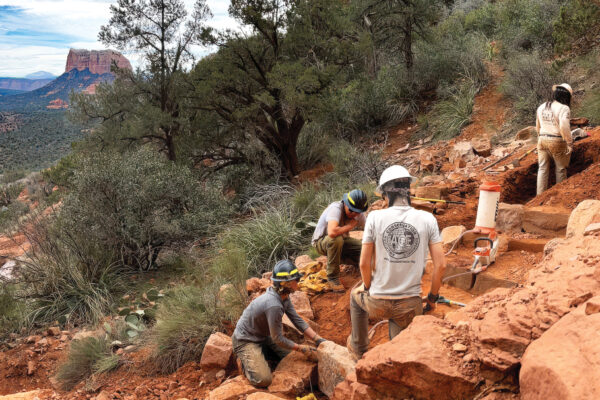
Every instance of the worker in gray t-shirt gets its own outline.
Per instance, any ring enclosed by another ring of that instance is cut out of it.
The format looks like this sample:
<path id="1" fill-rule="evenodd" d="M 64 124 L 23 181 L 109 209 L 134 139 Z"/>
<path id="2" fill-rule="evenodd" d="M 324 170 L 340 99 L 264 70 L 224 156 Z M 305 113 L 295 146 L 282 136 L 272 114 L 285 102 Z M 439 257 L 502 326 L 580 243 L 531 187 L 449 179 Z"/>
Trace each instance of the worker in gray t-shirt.
<path id="1" fill-rule="evenodd" d="M 361 358 L 369 346 L 368 331 L 369 318 L 388 318 L 390 340 L 407 327 L 415 316 L 423 314 L 423 306 L 421 296 L 421 280 L 425 270 L 428 250 L 431 254 L 434 267 L 430 292 L 426 299 L 432 310 L 438 298 L 445 266 L 445 258 L 437 222 L 434 216 L 427 212 L 414 209 L 410 204 L 410 184 L 414 179 L 404 167 L 396 165 L 388 168 L 381 175 L 378 189 L 387 203 L 387 209 L 372 211 L 368 216 L 364 230 L 360 263 L 360 268 L 363 284 L 351 292 L 350 305 L 352 332 L 347 341 L 348 350 L 355 359 Z M 375 255 L 375 263 L 371 262 Z"/>
<path id="2" fill-rule="evenodd" d="M 328 259 L 327 268 L 328 289 L 335 291 L 342 291 L 346 290 L 339 280 L 341 262 L 343 258 L 357 265 L 361 249 L 361 241 L 350 237 L 349 232 L 357 226 L 365 226 L 365 212 L 368 207 L 368 198 L 362 190 L 355 189 L 344 195 L 342 200 L 330 204 L 321 215 L 313 235 L 312 244 L 320 255 L 326 255 Z"/>
<path id="3" fill-rule="evenodd" d="M 268 387 L 273 379 L 267 359 L 278 361 L 287 355 L 292 350 L 302 352 L 310 359 L 316 361 L 316 349 L 311 346 L 297 344 L 283 336 L 282 325 L 282 318 L 285 313 L 297 329 L 303 332 L 305 336 L 313 340 L 317 346 L 324 341 L 297 313 L 289 298 L 289 294 L 298 289 L 298 281 L 301 275 L 291 261 L 283 260 L 276 263 L 272 275 L 273 287 L 268 288 L 266 292 L 252 301 L 244 311 L 237 324 L 232 337 L 232 343 L 235 354 L 240 359 L 245 376 L 256 387 Z"/>

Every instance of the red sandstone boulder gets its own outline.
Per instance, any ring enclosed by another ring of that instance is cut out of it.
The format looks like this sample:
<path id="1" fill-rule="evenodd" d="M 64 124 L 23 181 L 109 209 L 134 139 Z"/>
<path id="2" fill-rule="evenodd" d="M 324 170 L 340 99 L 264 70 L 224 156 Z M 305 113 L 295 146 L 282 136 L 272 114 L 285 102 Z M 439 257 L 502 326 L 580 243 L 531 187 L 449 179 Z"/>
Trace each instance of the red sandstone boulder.
<path id="1" fill-rule="evenodd" d="M 523 357 L 520 375 L 521 400 L 539 400 L 556 399 L 567 400 L 600 399 L 600 381 L 598 380 L 600 368 L 600 347 L 598 342 L 600 329 L 600 313 L 588 315 L 584 312 L 586 306 L 582 305 L 564 317 L 529 346 Z"/>
<path id="2" fill-rule="evenodd" d="M 316 387 L 317 383 L 317 365 L 313 362 L 307 360 L 305 356 L 297 352 L 293 351 L 289 355 L 282 359 L 273 373 L 272 383 L 268 388 L 269 392 L 274 393 L 279 393 L 290 396 L 300 395 L 304 392 L 306 388 L 311 386 Z"/>
<path id="3" fill-rule="evenodd" d="M 450 226 L 443 229 L 441 233 L 442 241 L 444 247 L 447 252 L 454 244 L 462 234 L 466 231 L 465 227 L 461 225 L 455 226 Z M 457 248 L 459 244 L 456 244 L 455 248 Z"/>
<path id="4" fill-rule="evenodd" d="M 519 204 L 515 204 L 499 203 L 496 225 L 496 229 L 503 232 L 521 232 L 523 215 L 523 205 Z"/>
<path id="5" fill-rule="evenodd" d="M 102 74 L 111 73 L 111 67 L 114 60 L 118 67 L 131 70 L 132 68 L 130 62 L 119 52 L 112 50 L 104 50 L 98 51 L 94 50 L 70 49 L 67 60 L 65 72 L 68 72 L 74 69 L 81 71 L 87 68 L 92 74 Z"/>
<path id="6" fill-rule="evenodd" d="M 264 278 L 260 279 L 256 277 L 255 277 L 248 279 L 246 282 L 246 289 L 248 293 L 248 294 L 264 292 L 267 288 L 271 286 L 271 281 L 270 279 L 266 279 Z"/>
<path id="7" fill-rule="evenodd" d="M 314 314 L 310 302 L 308 295 L 304 292 L 300 291 L 295 292 L 290 294 L 289 298 L 297 313 L 306 320 L 306 319 L 310 320 L 314 320 Z"/>
<path id="8" fill-rule="evenodd" d="M 574 209 L 569 217 L 566 233 L 568 237 L 583 235 L 586 227 L 593 223 L 600 222 L 600 200 L 584 200 Z"/>
<path id="9" fill-rule="evenodd" d="M 552 236 L 560 236 L 564 235 L 571 212 L 566 209 L 556 207 L 542 206 L 536 207 L 524 207 L 522 217 L 522 227 L 525 232 L 530 233 L 534 233 Z"/>
<path id="10" fill-rule="evenodd" d="M 318 348 L 318 371 L 319 389 L 330 398 L 333 394 L 334 390 L 339 383 L 343 381 L 348 376 L 354 372 L 355 364 L 350 355 L 347 348 L 330 341 L 325 341 Z"/>
<path id="11" fill-rule="evenodd" d="M 469 368 L 462 368 L 462 356 L 451 351 L 451 346 L 446 340 L 451 334 L 452 324 L 431 316 L 417 316 L 408 327 L 391 341 L 375 347 L 366 353 L 356 366 L 357 382 L 367 385 L 377 393 L 377 398 L 402 398 L 452 400 L 471 398 L 475 393 L 478 380 Z"/>
<path id="12" fill-rule="evenodd" d="M 353 372 L 347 376 L 345 380 L 338 384 L 335 388 L 331 399 L 336 400 L 377 400 L 377 394 L 366 385 L 357 382 L 356 372 Z"/>
<path id="13" fill-rule="evenodd" d="M 477 154 L 482 157 L 487 157 L 491 155 L 492 147 L 490 140 L 486 137 L 477 137 L 472 139 L 470 144 L 473 147 L 473 151 Z"/>
<path id="14" fill-rule="evenodd" d="M 225 369 L 231 362 L 233 351 L 231 338 L 223 333 L 218 332 L 211 335 L 207 341 L 201 357 L 200 364 L 203 370 L 220 369 Z"/>
<path id="15" fill-rule="evenodd" d="M 245 396 L 260 391 L 251 384 L 244 376 L 239 376 L 225 382 L 213 390 L 209 394 L 209 400 L 237 400 Z"/>

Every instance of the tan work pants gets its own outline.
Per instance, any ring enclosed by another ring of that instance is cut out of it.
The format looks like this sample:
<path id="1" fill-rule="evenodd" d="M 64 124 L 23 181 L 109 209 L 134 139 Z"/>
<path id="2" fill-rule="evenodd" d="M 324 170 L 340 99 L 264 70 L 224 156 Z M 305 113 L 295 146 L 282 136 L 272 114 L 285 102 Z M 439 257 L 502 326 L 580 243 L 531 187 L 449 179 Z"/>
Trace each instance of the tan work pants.
<path id="1" fill-rule="evenodd" d="M 567 153 L 567 144 L 563 139 L 551 140 L 540 138 L 538 145 L 538 162 L 539 166 L 537 180 L 537 195 L 539 195 L 548 188 L 548 182 L 550 166 L 550 161 L 553 160 L 555 164 L 556 180 L 556 184 L 566 179 L 567 173 L 567 168 L 569 164 L 571 155 Z"/>
<path id="2" fill-rule="evenodd" d="M 332 238 L 326 234 L 315 243 L 315 247 L 318 253 L 328 257 L 327 270 L 328 279 L 335 279 L 339 278 L 340 272 L 340 265 L 343 259 L 358 265 L 362 246 L 362 241 L 349 237 L 338 236 L 334 238 Z"/>
<path id="3" fill-rule="evenodd" d="M 240 340 L 233 336 L 232 339 L 233 350 L 235 354 L 241 362 L 244 374 L 251 384 L 257 387 L 266 387 L 270 385 L 272 381 L 272 374 L 271 369 L 267 360 L 279 361 L 285 357 L 291 351 L 278 346 L 270 337 L 261 343 L 257 343 L 248 341 Z"/>
<path id="4" fill-rule="evenodd" d="M 368 332 L 368 326 L 369 318 L 376 319 L 389 319 L 389 334 L 390 340 L 397 335 L 408 326 L 415 316 L 423 314 L 423 308 L 422 299 L 418 296 L 396 300 L 378 299 L 371 297 L 367 291 L 356 290 L 351 293 L 350 303 L 351 323 L 352 327 L 351 340 L 352 347 L 360 358 L 367 351 L 369 343 Z"/>

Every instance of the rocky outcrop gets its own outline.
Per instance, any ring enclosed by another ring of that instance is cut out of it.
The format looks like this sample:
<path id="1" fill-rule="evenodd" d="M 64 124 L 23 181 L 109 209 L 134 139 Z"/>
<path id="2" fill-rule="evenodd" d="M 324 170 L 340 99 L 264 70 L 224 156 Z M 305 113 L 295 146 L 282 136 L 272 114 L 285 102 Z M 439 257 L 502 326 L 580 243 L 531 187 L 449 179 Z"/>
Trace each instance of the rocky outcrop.
<path id="1" fill-rule="evenodd" d="M 132 69 L 130 62 L 119 52 L 112 50 L 104 50 L 98 51 L 94 50 L 70 49 L 67 59 L 65 73 L 75 69 L 82 71 L 88 68 L 91 73 L 100 75 L 104 74 L 111 73 L 111 67 L 115 62 L 118 68 L 127 69 Z"/>
<path id="2" fill-rule="evenodd" d="M 598 381 L 598 373 L 600 369 L 600 348 L 598 344 L 598 333 L 600 329 L 600 313 L 587 313 L 589 303 L 596 304 L 600 299 L 596 297 L 564 317 L 530 345 L 523 356 L 520 374 L 521 400 L 543 400 L 550 399 L 573 400 L 596 399 L 600 398 L 600 385 Z"/>
<path id="3" fill-rule="evenodd" d="M 56 99 L 49 102 L 49 105 L 46 106 L 47 109 L 64 109 L 68 108 L 68 104 L 64 101 L 60 99 Z"/>
<path id="4" fill-rule="evenodd" d="M 596 236 L 578 235 L 570 239 L 554 240 L 540 265 L 530 272 L 529 278 L 522 287 L 497 289 L 481 296 L 462 309 L 447 314 L 445 321 L 429 316 L 417 317 L 409 327 L 390 342 L 374 347 L 356 364 L 356 379 L 349 375 L 336 389 L 336 398 L 353 398 L 358 399 L 411 397 L 417 399 L 472 399 L 479 394 L 491 393 L 496 385 L 511 386 L 517 392 L 519 383 L 519 369 L 523 363 L 520 378 L 522 399 L 555 398 L 598 398 L 599 381 L 583 373 L 582 377 L 587 383 L 587 397 L 575 388 L 579 378 L 574 374 L 558 379 L 553 376 L 584 368 L 588 371 L 598 371 L 598 351 L 588 346 L 595 346 L 599 329 L 600 291 L 600 242 Z M 557 391 L 545 391 L 538 397 L 539 388 L 551 380 Z M 562 361 L 567 357 L 580 358 L 587 357 L 573 364 Z M 527 398 L 524 393 L 534 393 Z M 557 397 L 549 394 L 562 393 Z"/>

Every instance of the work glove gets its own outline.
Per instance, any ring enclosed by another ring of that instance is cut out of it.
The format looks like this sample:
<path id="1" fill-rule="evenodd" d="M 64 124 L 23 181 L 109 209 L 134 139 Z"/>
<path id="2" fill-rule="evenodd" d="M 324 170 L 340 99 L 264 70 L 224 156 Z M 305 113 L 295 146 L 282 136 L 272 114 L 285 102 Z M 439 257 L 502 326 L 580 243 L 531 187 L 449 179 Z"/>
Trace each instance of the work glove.
<path id="1" fill-rule="evenodd" d="M 305 355 L 310 361 L 317 362 L 318 359 L 317 354 L 317 349 L 314 347 L 307 345 L 298 345 L 298 351 L 299 351 Z"/>
<path id="2" fill-rule="evenodd" d="M 316 336 L 314 340 L 317 347 L 322 343 L 327 341 L 327 340 L 319 336 Z"/>

